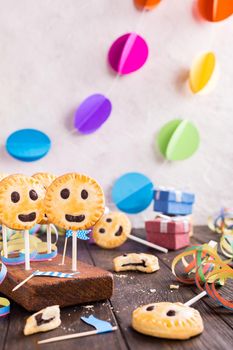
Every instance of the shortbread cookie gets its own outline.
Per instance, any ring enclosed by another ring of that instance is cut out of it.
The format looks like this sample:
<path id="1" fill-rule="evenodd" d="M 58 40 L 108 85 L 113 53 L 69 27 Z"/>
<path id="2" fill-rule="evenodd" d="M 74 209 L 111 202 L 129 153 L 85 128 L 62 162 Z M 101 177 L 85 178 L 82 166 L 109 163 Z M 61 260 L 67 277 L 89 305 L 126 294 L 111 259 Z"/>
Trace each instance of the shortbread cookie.
<path id="1" fill-rule="evenodd" d="M 93 226 L 100 218 L 103 215 L 105 206 L 103 190 L 95 180 L 88 176 L 76 173 L 70 173 L 56 178 L 48 188 L 45 197 L 45 207 L 49 222 L 51 222 L 58 226 L 67 230 L 70 229 L 72 230 L 87 229 Z"/>
<path id="2" fill-rule="evenodd" d="M 46 191 L 48 187 L 49 187 L 56 178 L 55 174 L 43 172 L 39 172 L 32 175 L 32 177 L 36 179 L 41 182 L 41 183 L 44 187 Z M 46 214 L 45 213 L 44 217 L 40 223 L 41 224 L 48 224 L 48 219 Z"/>
<path id="3" fill-rule="evenodd" d="M 131 253 L 129 254 L 125 254 L 121 256 L 116 257 L 113 261 L 114 265 L 114 269 L 116 272 L 123 271 L 131 270 L 135 270 L 147 273 L 151 273 L 157 271 L 159 268 L 158 258 L 156 256 L 148 254 L 142 253 Z"/>
<path id="4" fill-rule="evenodd" d="M 36 173 L 31 176 L 41 182 L 45 189 L 47 190 L 47 189 L 56 178 L 56 176 L 54 174 L 45 172 L 38 172 L 40 173 Z"/>
<path id="5" fill-rule="evenodd" d="M 111 212 L 111 213 L 104 215 L 96 224 L 93 229 L 93 238 L 96 244 L 101 247 L 106 249 L 110 249 L 115 248 L 123 244 L 127 240 L 127 236 L 131 233 L 131 224 L 127 216 L 120 212 Z"/>
<path id="6" fill-rule="evenodd" d="M 201 333 L 202 333 L 204 328 L 202 319 L 198 311 L 181 303 L 161 302 L 160 303 L 156 303 L 145 305 L 136 309 L 132 315 L 132 327 L 137 331 L 144 334 L 149 335 L 156 337 L 162 338 L 177 339 L 188 339 Z"/>
<path id="7" fill-rule="evenodd" d="M 36 313 L 32 315 L 26 320 L 26 324 L 24 330 L 24 335 L 28 335 L 41 332 L 45 332 L 56 328 L 61 324 L 60 315 L 60 309 L 58 305 L 54 305 L 54 306 L 47 307 Z"/>
<path id="8" fill-rule="evenodd" d="M 3 179 L 0 183 L 0 220 L 3 224 L 12 229 L 19 230 L 26 230 L 32 228 L 36 223 L 40 222 L 43 217 L 44 213 L 44 202 L 45 190 L 38 180 L 26 175 L 17 174 L 15 175 L 11 175 Z"/>

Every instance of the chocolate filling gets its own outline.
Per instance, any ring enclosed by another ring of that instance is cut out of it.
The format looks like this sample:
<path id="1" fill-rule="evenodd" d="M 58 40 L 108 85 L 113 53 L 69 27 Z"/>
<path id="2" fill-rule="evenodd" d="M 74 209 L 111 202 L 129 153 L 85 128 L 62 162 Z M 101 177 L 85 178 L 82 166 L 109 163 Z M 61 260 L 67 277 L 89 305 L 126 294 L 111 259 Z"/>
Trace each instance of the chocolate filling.
<path id="1" fill-rule="evenodd" d="M 150 306 L 146 308 L 146 311 L 150 311 L 154 310 L 154 306 Z"/>
<path id="2" fill-rule="evenodd" d="M 176 314 L 177 313 L 173 310 L 169 310 L 167 313 L 167 316 L 175 316 Z"/>
<path id="3" fill-rule="evenodd" d="M 41 313 L 40 313 L 35 316 L 35 317 L 37 324 L 37 326 L 41 326 L 40 325 L 48 323 L 55 319 L 55 317 L 49 318 L 51 319 L 46 319 L 46 320 L 42 318 L 43 314 Z"/>
<path id="4" fill-rule="evenodd" d="M 68 222 L 81 222 L 85 220 L 85 215 L 79 215 L 77 216 L 66 214 L 65 217 Z"/>
<path id="5" fill-rule="evenodd" d="M 121 225 L 118 230 L 117 232 L 116 230 L 115 236 L 121 236 L 121 235 L 123 231 L 123 227 Z"/>
<path id="6" fill-rule="evenodd" d="M 36 213 L 34 212 L 30 212 L 32 213 L 25 215 L 27 214 L 19 214 L 18 217 L 20 221 L 25 222 L 31 222 L 35 220 L 36 218 Z"/>
<path id="7" fill-rule="evenodd" d="M 145 261 L 146 260 L 142 260 L 142 262 L 138 263 L 131 263 L 123 264 L 122 267 L 129 266 L 141 266 L 146 268 L 147 267 Z"/>

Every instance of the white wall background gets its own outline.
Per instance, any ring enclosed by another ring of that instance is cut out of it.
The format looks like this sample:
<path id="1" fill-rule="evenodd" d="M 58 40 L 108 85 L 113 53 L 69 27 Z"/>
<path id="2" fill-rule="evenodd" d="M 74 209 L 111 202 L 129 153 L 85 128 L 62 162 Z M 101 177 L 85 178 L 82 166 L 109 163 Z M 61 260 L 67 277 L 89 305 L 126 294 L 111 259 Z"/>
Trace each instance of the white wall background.
<path id="1" fill-rule="evenodd" d="M 178 189 L 189 189 L 196 193 L 197 199 L 195 210 L 196 223 L 205 223 L 207 216 L 222 206 L 233 206 L 232 190 L 233 180 L 233 87 L 233 17 L 223 22 L 215 24 L 197 20 L 193 14 L 192 8 L 195 1 L 189 0 L 164 0 L 156 9 L 143 15 L 134 8 L 133 0 L 19 0 L 0 0 L 0 110 L 1 132 L 0 171 L 9 172 L 22 172 L 29 174 L 39 171 L 49 171 L 60 174 L 70 171 L 84 172 L 98 179 L 108 194 L 114 180 L 123 173 L 130 171 L 138 171 L 147 174 L 156 185 L 174 186 Z M 163 124 L 174 118 L 188 118 L 196 124 L 201 133 L 201 145 L 199 151 L 190 159 L 182 162 L 170 163 L 163 160 L 154 150 L 155 135 Z M 129 31 L 136 31 L 147 40 L 150 51 L 148 62 L 141 70 L 131 75 L 115 80 L 106 62 L 107 52 L 112 42 L 119 36 Z M 38 162 L 24 163 L 11 158 L 4 149 L 5 140 L 11 132 L 23 128 L 37 128 L 47 133 L 52 141 L 52 148 L 49 154 Z M 92 93 L 105 93 L 112 100 L 113 112 L 106 124 L 97 132 L 88 136 L 80 136 L 73 129 L 73 113 L 80 102 Z M 192 96 L 184 87 L 184 81 L 193 58 L 202 51 L 213 50 L 217 55 L 221 74 L 217 87 L 209 96 Z M 144 212 L 139 218 L 146 217 Z"/>

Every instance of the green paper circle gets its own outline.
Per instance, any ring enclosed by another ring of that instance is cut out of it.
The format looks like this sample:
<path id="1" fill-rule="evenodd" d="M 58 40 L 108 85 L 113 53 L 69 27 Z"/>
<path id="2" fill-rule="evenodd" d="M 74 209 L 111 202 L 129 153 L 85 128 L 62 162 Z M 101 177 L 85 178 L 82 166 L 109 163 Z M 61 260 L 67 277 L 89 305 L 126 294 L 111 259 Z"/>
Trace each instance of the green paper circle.
<path id="1" fill-rule="evenodd" d="M 175 161 L 176 160 L 182 160 L 186 159 L 190 157 L 195 153 L 199 146 L 200 140 L 199 133 L 197 129 L 194 124 L 189 121 L 180 119 L 174 119 L 163 126 L 159 132 L 157 139 L 159 149 L 162 154 L 166 159 Z"/>

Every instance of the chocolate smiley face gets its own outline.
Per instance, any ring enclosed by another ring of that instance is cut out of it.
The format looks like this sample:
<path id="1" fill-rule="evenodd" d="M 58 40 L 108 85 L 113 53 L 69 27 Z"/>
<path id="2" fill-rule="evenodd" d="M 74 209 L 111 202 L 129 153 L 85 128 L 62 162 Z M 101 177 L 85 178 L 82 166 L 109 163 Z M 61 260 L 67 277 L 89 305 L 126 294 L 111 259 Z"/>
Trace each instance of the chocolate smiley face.
<path id="1" fill-rule="evenodd" d="M 104 195 L 101 187 L 95 180 L 85 175 L 74 173 L 70 173 L 57 178 L 53 182 L 48 188 L 45 197 L 45 207 L 48 220 L 58 226 L 67 230 L 70 229 L 72 230 L 87 229 L 94 225 L 104 213 Z"/>
<path id="2" fill-rule="evenodd" d="M 57 177 L 53 174 L 51 173 L 42 172 L 38 173 L 35 173 L 32 177 L 38 180 L 42 185 L 45 189 L 46 190 L 52 183 L 56 178 Z M 46 214 L 44 214 L 44 216 L 40 223 L 38 224 L 48 224 L 48 219 Z"/>
<path id="3" fill-rule="evenodd" d="M 19 230 L 26 230 L 31 228 L 38 222 L 42 219 L 44 212 L 44 202 L 45 191 L 43 187 L 37 180 L 31 177 L 19 174 L 15 174 L 17 175 L 12 175 L 5 178 L 0 182 L 0 220 L 3 224 L 12 229 Z"/>
<path id="4" fill-rule="evenodd" d="M 126 240 L 131 231 L 131 224 L 128 218 L 124 213 L 118 212 L 113 212 L 103 216 L 96 224 L 93 229 L 93 237 L 97 245 L 103 248 L 108 249 L 112 249 L 117 247 L 123 244 Z"/>

